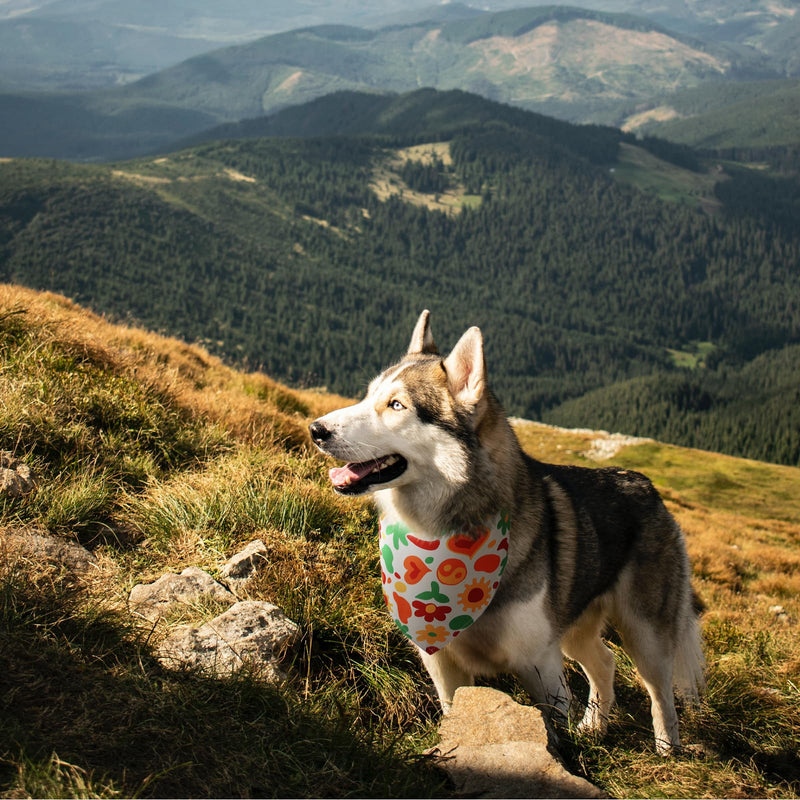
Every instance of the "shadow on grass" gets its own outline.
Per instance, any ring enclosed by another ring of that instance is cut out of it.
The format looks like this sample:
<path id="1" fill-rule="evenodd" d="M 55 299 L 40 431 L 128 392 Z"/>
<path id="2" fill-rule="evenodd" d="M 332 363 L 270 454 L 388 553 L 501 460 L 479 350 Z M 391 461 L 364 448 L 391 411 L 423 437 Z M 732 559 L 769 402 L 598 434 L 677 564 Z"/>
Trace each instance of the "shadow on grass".
<path id="1" fill-rule="evenodd" d="M 246 675 L 224 680 L 168 671 L 155 661 L 125 620 L 103 611 L 78 610 L 76 592 L 51 581 L 24 580 L 18 573 L 0 582 L 0 694 L 4 699 L 3 723 L 0 727 L 0 795 L 67 796 L 75 791 L 73 786 L 42 787 L 34 776 L 55 759 L 78 771 L 93 788 L 87 794 L 160 797 L 321 796 L 440 796 L 445 794 L 442 776 L 423 761 L 400 751 L 396 733 L 363 729 L 341 710 L 302 700 L 289 689 L 268 689 Z"/>

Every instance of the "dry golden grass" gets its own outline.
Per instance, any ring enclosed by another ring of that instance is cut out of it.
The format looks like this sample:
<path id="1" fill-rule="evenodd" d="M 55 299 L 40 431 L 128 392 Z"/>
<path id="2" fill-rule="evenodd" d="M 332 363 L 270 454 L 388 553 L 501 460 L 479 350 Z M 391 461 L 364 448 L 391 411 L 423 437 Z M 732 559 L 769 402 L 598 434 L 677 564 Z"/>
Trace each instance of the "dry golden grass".
<path id="1" fill-rule="evenodd" d="M 78 306 L 62 296 L 0 283 L 0 316 L 11 313 L 20 313 L 35 323 L 43 344 L 48 339 L 40 334 L 46 331 L 52 341 L 64 348 L 127 376 L 166 395 L 193 414 L 217 422 L 234 436 L 256 444 L 279 440 L 296 447 L 308 442 L 303 420 L 308 408 L 298 394 L 259 373 L 241 373 L 228 367 L 201 347 L 140 329 L 115 324 Z M 313 399 L 313 393 L 307 393 L 308 399 Z"/>

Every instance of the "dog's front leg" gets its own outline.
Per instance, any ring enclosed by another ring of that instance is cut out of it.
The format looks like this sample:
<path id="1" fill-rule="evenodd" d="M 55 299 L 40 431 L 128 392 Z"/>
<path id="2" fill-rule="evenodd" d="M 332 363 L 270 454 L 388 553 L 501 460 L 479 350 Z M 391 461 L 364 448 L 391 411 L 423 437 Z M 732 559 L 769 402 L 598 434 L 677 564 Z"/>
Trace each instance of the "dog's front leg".
<path id="1" fill-rule="evenodd" d="M 571 702 L 571 693 L 563 672 L 563 660 L 561 652 L 557 646 L 551 645 L 538 653 L 536 659 L 529 663 L 515 664 L 513 670 L 536 705 L 558 713 L 565 718 L 569 717 Z"/>
<path id="2" fill-rule="evenodd" d="M 432 654 L 420 653 L 424 664 L 432 679 L 439 698 L 443 713 L 448 714 L 452 704 L 455 690 L 461 686 L 473 686 L 474 679 L 472 675 L 460 665 L 456 661 L 450 653 L 447 647 Z"/>

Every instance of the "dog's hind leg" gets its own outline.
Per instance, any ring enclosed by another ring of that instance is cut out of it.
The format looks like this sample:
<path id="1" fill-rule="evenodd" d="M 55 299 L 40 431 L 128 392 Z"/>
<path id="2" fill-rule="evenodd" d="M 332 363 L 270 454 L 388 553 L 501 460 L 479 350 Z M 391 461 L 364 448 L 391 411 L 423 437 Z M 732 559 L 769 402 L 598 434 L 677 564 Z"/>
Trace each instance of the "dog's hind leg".
<path id="1" fill-rule="evenodd" d="M 578 662 L 582 668 L 589 682 L 589 693 L 585 714 L 578 726 L 578 730 L 592 733 L 603 736 L 607 729 L 609 714 L 615 698 L 614 689 L 615 660 L 613 654 L 602 640 L 601 635 L 605 622 L 602 612 L 592 610 L 586 612 L 568 631 L 561 643 L 562 650 L 566 656 Z"/>
<path id="2" fill-rule="evenodd" d="M 433 654 L 420 653 L 424 664 L 432 679 L 444 714 L 448 714 L 451 708 L 455 691 L 461 686 L 472 686 L 475 678 L 459 664 L 451 654 L 448 648 L 444 648 Z"/>
<path id="3" fill-rule="evenodd" d="M 669 633 L 659 631 L 653 623 L 645 619 L 639 619 L 632 625 L 620 624 L 618 628 L 625 648 L 635 663 L 640 677 L 651 698 L 651 711 L 657 752 L 662 755 L 668 755 L 680 745 L 678 719 L 675 705 L 673 685 L 673 671 L 675 655 L 675 648 Z"/>

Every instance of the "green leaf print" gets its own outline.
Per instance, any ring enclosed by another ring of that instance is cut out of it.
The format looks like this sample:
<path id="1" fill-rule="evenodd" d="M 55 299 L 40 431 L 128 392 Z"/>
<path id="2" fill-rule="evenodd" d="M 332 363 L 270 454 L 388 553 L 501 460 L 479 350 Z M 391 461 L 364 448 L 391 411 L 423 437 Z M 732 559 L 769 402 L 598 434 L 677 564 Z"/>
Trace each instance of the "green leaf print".
<path id="1" fill-rule="evenodd" d="M 393 561 L 393 551 L 389 545 L 385 544 L 381 549 L 381 553 L 386 572 L 390 575 L 394 572 Z"/>
<path id="2" fill-rule="evenodd" d="M 407 536 L 410 531 L 410 529 L 400 521 L 391 525 L 387 526 L 386 531 L 386 536 L 392 536 L 393 546 L 396 550 L 401 545 L 408 545 Z"/>
<path id="3" fill-rule="evenodd" d="M 432 600 L 438 603 L 444 603 L 449 602 L 449 597 L 440 591 L 438 582 L 432 580 L 430 591 L 426 591 L 416 595 L 416 599 L 423 600 Z"/>

